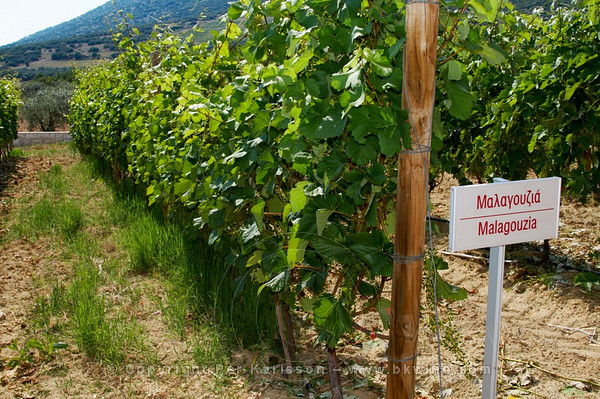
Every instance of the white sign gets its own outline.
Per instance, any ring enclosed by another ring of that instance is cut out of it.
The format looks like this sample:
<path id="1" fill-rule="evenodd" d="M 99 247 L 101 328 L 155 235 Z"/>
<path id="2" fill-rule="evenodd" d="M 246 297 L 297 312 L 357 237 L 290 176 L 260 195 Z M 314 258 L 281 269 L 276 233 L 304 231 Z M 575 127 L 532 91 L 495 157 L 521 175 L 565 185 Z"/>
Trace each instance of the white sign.
<path id="1" fill-rule="evenodd" d="M 561 185 L 561 177 L 548 178 L 455 187 L 451 187 L 450 232 L 449 250 L 454 252 L 464 250 L 489 247 L 554 238 L 558 237 L 558 227 Z"/>

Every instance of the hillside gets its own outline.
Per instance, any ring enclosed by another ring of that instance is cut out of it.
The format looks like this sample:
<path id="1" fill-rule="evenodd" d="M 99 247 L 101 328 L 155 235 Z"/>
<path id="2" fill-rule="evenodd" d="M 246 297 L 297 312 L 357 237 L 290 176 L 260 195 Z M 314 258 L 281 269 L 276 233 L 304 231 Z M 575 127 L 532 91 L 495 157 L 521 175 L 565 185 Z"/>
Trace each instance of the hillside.
<path id="1" fill-rule="evenodd" d="M 109 27 L 115 27 L 122 19 L 118 14 L 119 9 L 125 14 L 131 13 L 134 17 L 134 25 L 141 27 L 158 23 L 168 23 L 193 24 L 202 19 L 202 15 L 207 19 L 213 19 L 226 12 L 228 5 L 226 0 L 117 0 L 108 2 L 103 5 L 76 18 L 53 27 L 51 27 L 26 37 L 13 44 L 17 45 L 39 43 L 54 40 L 59 40 L 101 32 L 106 33 Z"/>
<path id="2" fill-rule="evenodd" d="M 123 21 L 123 15 L 131 14 L 134 18 L 131 24 L 141 31 L 140 39 L 146 38 L 156 24 L 168 24 L 176 31 L 190 30 L 195 24 L 201 24 L 207 31 L 218 27 L 217 18 L 226 12 L 228 7 L 228 0 L 118 0 L 109 2 L 91 11 L 71 20 L 36 33 L 7 46 L 0 47 L 0 72 L 9 70 L 25 79 L 37 74 L 50 74 L 70 69 L 73 65 L 78 66 L 89 65 L 100 60 L 114 57 L 116 49 L 112 41 L 110 31 Z"/>

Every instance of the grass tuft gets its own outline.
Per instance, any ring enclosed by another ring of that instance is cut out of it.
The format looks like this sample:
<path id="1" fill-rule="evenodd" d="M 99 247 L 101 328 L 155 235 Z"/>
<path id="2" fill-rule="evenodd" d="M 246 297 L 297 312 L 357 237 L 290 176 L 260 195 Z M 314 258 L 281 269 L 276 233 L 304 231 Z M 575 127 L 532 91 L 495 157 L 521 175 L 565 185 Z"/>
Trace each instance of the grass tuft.
<path id="1" fill-rule="evenodd" d="M 33 311 L 32 320 L 34 325 L 38 328 L 44 330 L 44 332 L 53 334 L 62 332 L 62 326 L 55 322 L 56 317 L 65 313 L 67 309 L 66 289 L 64 285 L 57 282 L 53 285 L 52 290 L 48 296 L 41 296 L 37 298 Z"/>
<path id="2" fill-rule="evenodd" d="M 9 153 L 9 155 L 10 157 L 19 158 L 24 156 L 24 153 L 22 149 L 20 148 L 13 148 Z"/>
<path id="3" fill-rule="evenodd" d="M 52 195 L 56 197 L 60 197 L 64 195 L 66 191 L 65 179 L 63 175 L 63 170 L 61 165 L 56 164 L 51 167 L 51 169 L 40 177 L 40 184 L 42 189 L 47 189 Z"/>
<path id="4" fill-rule="evenodd" d="M 217 365 L 223 365 L 228 364 L 229 358 L 229 352 L 227 349 L 227 345 L 223 345 L 226 339 L 215 325 L 211 323 L 204 323 L 195 328 L 194 335 L 195 339 L 193 344 L 192 355 L 194 362 L 200 367 L 211 367 Z"/>
<path id="5" fill-rule="evenodd" d="M 105 361 L 118 366 L 122 364 L 126 358 L 128 350 L 135 348 L 144 348 L 143 332 L 137 324 L 115 307 L 102 295 L 98 292 L 102 281 L 97 268 L 89 261 L 78 266 L 75 271 L 75 277 L 67 292 L 69 313 L 72 320 L 72 334 L 78 347 L 89 356 L 101 361 Z"/>
<path id="6" fill-rule="evenodd" d="M 45 197 L 34 204 L 32 208 L 21 212 L 18 222 L 14 228 L 16 234 L 20 237 L 26 237 L 38 239 L 41 234 L 54 233 L 69 241 L 73 239 L 84 225 L 84 216 L 80 206 L 72 201 L 59 200 L 55 201 Z"/>
<path id="7" fill-rule="evenodd" d="M 168 275 L 180 265 L 187 262 L 185 251 L 184 238 L 181 232 L 170 226 L 158 221 L 148 213 L 141 210 L 139 204 L 130 203 L 128 207 L 135 218 L 131 218 L 129 224 L 122 232 L 122 242 L 129 255 L 129 261 L 131 270 L 136 273 L 147 273 L 155 270 L 163 274 Z"/>

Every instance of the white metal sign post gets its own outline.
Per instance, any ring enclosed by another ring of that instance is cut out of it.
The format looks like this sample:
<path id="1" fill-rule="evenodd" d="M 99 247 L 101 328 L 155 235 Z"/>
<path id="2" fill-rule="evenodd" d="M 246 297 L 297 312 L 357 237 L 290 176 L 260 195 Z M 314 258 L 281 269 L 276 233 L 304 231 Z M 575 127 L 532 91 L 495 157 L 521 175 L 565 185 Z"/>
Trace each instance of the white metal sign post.
<path id="1" fill-rule="evenodd" d="M 482 398 L 487 399 L 491 399 L 496 398 L 496 387 L 499 344 L 501 313 L 501 303 L 505 258 L 505 246 L 490 247 L 490 264 L 487 307 L 486 326 L 485 344 L 483 368 L 483 377 Z"/>
<path id="2" fill-rule="evenodd" d="M 490 247 L 489 262 L 488 297 L 487 303 L 485 343 L 483 369 L 483 375 L 482 398 L 496 398 L 498 359 L 500 331 L 502 294 L 505 259 L 505 245 Z M 495 183 L 508 182 L 504 179 L 494 179 Z"/>
<path id="3" fill-rule="evenodd" d="M 496 399 L 496 390 L 503 282 L 505 258 L 505 245 L 515 243 L 554 238 L 558 237 L 558 224 L 560 201 L 561 178 L 547 178 L 512 182 L 502 179 L 494 179 L 495 184 L 487 184 L 456 187 L 452 187 L 451 197 L 450 234 L 449 249 L 454 251 L 490 247 L 490 266 L 488 288 L 482 395 L 482 399 Z"/>

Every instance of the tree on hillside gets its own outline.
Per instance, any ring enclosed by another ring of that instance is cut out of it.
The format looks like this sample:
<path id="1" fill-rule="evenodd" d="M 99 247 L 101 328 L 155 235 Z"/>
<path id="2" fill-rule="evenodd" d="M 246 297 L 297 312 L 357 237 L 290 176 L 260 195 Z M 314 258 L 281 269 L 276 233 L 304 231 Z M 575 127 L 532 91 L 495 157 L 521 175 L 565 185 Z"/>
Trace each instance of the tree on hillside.
<path id="1" fill-rule="evenodd" d="M 67 115 L 69 108 L 69 102 L 73 92 L 72 84 L 62 81 L 48 85 L 43 85 L 38 82 L 32 87 L 24 89 L 25 99 L 21 112 L 23 117 L 27 123 L 29 129 L 39 129 L 43 131 L 55 131 L 57 126 L 67 122 Z"/>

